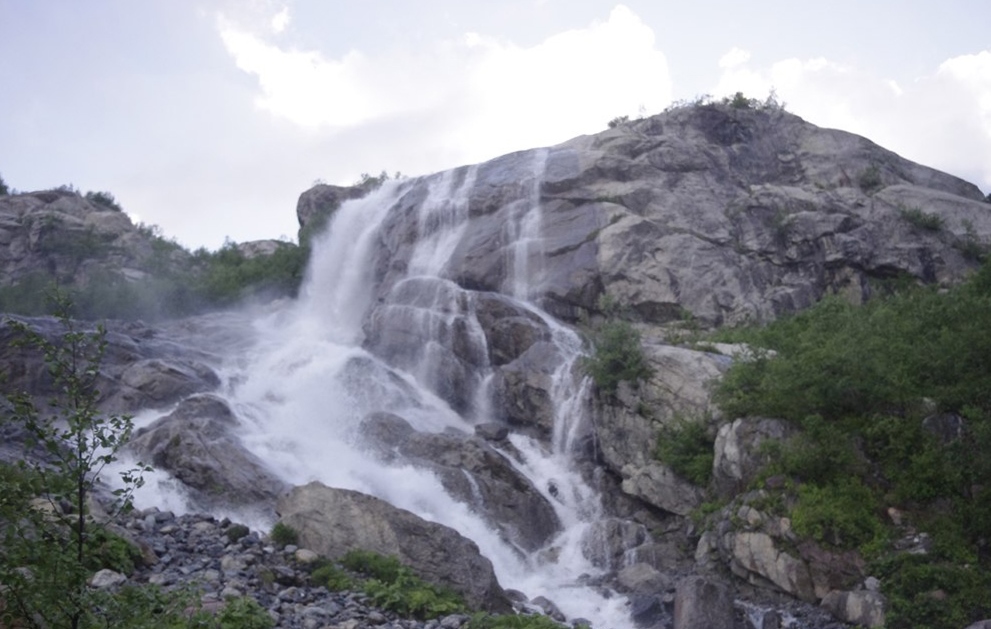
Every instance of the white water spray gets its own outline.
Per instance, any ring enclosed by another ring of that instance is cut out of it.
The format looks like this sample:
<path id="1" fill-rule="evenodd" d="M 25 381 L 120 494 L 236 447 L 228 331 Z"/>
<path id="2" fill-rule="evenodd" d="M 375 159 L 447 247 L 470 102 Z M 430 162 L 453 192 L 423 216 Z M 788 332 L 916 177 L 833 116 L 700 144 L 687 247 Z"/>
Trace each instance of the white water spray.
<path id="1" fill-rule="evenodd" d="M 589 525 L 602 515 L 599 497 L 583 480 L 568 458 L 576 441 L 587 433 L 587 384 L 573 375 L 582 344 L 575 332 L 557 322 L 532 303 L 542 270 L 540 180 L 547 152 L 537 151 L 529 193 L 514 203 L 506 233 L 507 291 L 547 324 L 561 360 L 552 377 L 555 418 L 551 451 L 521 434 L 510 438 L 521 459 L 508 458 L 553 505 L 564 530 L 543 550 L 526 557 L 466 505 L 450 498 L 435 475 L 415 467 L 386 465 L 357 446 L 359 424 L 370 412 L 387 410 L 403 417 L 418 431 L 437 432 L 451 428 L 470 433 L 473 422 L 488 418 L 487 389 L 492 373 L 485 366 L 471 383 L 474 408 L 467 420 L 430 390 L 435 355 L 428 344 L 405 372 L 390 368 L 364 348 L 366 317 L 375 298 L 374 259 L 384 224 L 410 184 L 391 181 L 364 199 L 346 202 L 334 215 L 327 234 L 316 242 L 307 281 L 297 304 L 256 321 L 257 344 L 229 365 L 227 401 L 242 421 L 242 443 L 287 482 L 298 486 L 316 479 L 327 485 L 369 493 L 429 520 L 450 526 L 477 543 L 483 554 L 491 560 L 501 585 L 553 600 L 568 617 L 589 619 L 597 627 L 631 627 L 624 597 L 607 597 L 581 584 L 580 577 L 598 572 L 580 551 Z M 484 336 L 474 314 L 473 296 L 444 277 L 469 224 L 469 195 L 478 171 L 469 167 L 434 176 L 416 215 L 417 239 L 404 276 L 393 283 L 392 292 L 408 290 L 409 296 L 385 307 L 403 308 L 403 321 L 435 340 L 458 321 L 467 331 L 467 339 L 486 353 Z"/>

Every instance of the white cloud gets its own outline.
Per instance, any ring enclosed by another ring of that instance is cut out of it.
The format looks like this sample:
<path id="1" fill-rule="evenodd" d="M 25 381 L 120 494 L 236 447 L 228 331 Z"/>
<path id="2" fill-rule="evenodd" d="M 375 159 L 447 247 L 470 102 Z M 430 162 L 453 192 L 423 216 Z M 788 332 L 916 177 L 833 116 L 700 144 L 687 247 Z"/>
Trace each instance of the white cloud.
<path id="1" fill-rule="evenodd" d="M 720 58 L 718 65 L 721 68 L 731 68 L 739 66 L 748 61 L 751 55 L 749 51 L 734 47 Z"/>
<path id="2" fill-rule="evenodd" d="M 843 129 L 862 135 L 910 159 L 968 178 L 986 191 L 991 189 L 991 51 L 946 60 L 931 74 L 903 84 L 822 58 L 782 60 L 762 69 L 746 64 L 726 66 L 713 92 L 716 97 L 741 91 L 751 96 L 761 97 L 773 88 L 791 111 L 818 125 Z"/>
<path id="3" fill-rule="evenodd" d="M 622 4 L 613 9 L 606 21 L 551 36 L 535 46 L 525 47 L 477 33 L 467 33 L 455 41 L 439 42 L 424 52 L 397 51 L 372 57 L 356 50 L 334 59 L 316 50 L 298 50 L 275 43 L 243 29 L 221 16 L 217 25 L 223 42 L 239 68 L 257 77 L 261 92 L 255 104 L 274 115 L 311 130 L 354 130 L 400 118 L 419 117 L 441 121 L 424 131 L 416 141 L 423 143 L 421 155 L 434 150 L 462 155 L 462 159 L 476 160 L 525 147 L 562 141 L 577 134 L 598 131 L 616 115 L 635 115 L 639 110 L 658 111 L 670 100 L 671 88 L 666 59 L 655 47 L 653 31 Z M 433 169 L 453 163 L 407 165 L 406 170 Z"/>
<path id="4" fill-rule="evenodd" d="M 288 7 L 284 7 L 271 19 L 271 27 L 273 32 L 277 34 L 283 32 L 290 22 L 290 15 Z"/>

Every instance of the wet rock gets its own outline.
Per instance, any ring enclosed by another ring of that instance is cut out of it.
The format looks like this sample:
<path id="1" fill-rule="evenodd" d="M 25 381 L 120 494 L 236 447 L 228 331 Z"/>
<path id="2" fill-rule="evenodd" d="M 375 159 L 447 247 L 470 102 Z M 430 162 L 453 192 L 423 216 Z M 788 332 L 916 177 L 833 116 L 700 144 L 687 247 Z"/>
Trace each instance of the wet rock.
<path id="1" fill-rule="evenodd" d="M 438 476 L 446 491 L 481 515 L 509 541 L 529 553 L 545 545 L 560 528 L 560 522 L 552 506 L 536 487 L 505 458 L 485 441 L 477 437 L 452 433 L 434 434 L 417 432 L 404 420 L 395 415 L 376 413 L 363 420 L 362 429 L 365 443 L 385 461 L 398 461 L 431 470 Z"/>
<path id="2" fill-rule="evenodd" d="M 234 432 L 239 423 L 225 402 L 215 396 L 204 394 L 187 398 L 170 414 L 137 431 L 128 448 L 156 467 L 171 472 L 176 478 L 194 491 L 196 496 L 206 505 L 253 505 L 270 503 L 288 487 L 266 468 L 264 463 L 244 448 Z"/>

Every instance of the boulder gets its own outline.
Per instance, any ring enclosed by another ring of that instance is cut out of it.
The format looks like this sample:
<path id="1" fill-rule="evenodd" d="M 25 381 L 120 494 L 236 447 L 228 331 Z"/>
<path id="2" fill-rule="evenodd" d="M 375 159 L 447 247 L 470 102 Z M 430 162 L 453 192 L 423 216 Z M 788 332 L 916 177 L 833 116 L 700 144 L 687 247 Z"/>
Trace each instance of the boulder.
<path id="1" fill-rule="evenodd" d="M 370 191 L 367 187 L 359 185 L 353 186 L 338 186 L 323 184 L 317 184 L 300 195 L 297 204 L 296 213 L 300 228 L 306 227 L 315 217 L 320 216 L 326 217 L 340 206 L 344 201 L 360 198 L 366 195 Z"/>
<path id="2" fill-rule="evenodd" d="M 729 566 L 733 574 L 757 586 L 766 587 L 770 586 L 809 602 L 815 602 L 817 598 L 809 568 L 805 562 L 789 553 L 778 548 L 771 536 L 763 532 L 743 531 L 733 531 L 725 534 L 720 541 L 720 546 L 730 552 Z"/>
<path id="3" fill-rule="evenodd" d="M 446 401 L 459 413 L 470 414 L 474 411 L 474 393 L 482 378 L 482 369 L 488 365 L 486 337 L 474 314 L 472 295 L 451 282 L 434 278 L 413 277 L 398 283 L 364 320 L 365 348 L 391 365 L 411 372 L 420 383 Z"/>
<path id="4" fill-rule="evenodd" d="M 789 423 L 782 420 L 763 418 L 740 418 L 720 427 L 717 433 L 714 446 L 713 475 L 713 485 L 720 496 L 728 498 L 744 489 L 763 465 L 767 463 L 767 455 L 762 453 L 761 446 L 768 441 L 783 441 L 795 432 Z"/>
<path id="5" fill-rule="evenodd" d="M 720 581 L 700 576 L 690 576 L 677 583 L 674 607 L 674 629 L 733 629 L 735 620 L 731 590 L 728 585 Z"/>
<path id="6" fill-rule="evenodd" d="M 822 600 L 821 605 L 841 621 L 862 627 L 876 628 L 885 626 L 885 617 L 886 601 L 883 595 L 877 592 L 867 590 L 847 591 L 834 591 L 828 593 Z"/>
<path id="7" fill-rule="evenodd" d="M 449 527 L 427 521 L 407 511 L 395 507 L 377 498 L 349 490 L 330 488 L 315 482 L 301 487 L 296 487 L 278 500 L 277 509 L 283 523 L 298 531 L 301 545 L 332 559 L 339 558 L 349 551 L 361 549 L 396 557 L 427 581 L 451 588 L 463 595 L 470 606 L 493 612 L 508 613 L 512 608 L 509 600 L 499 585 L 489 560 L 481 555 L 476 545 Z"/>
<path id="8" fill-rule="evenodd" d="M 170 414 L 137 431 L 128 446 L 138 457 L 151 463 L 154 467 L 168 471 L 191 490 L 195 499 L 205 508 L 220 506 L 256 506 L 260 504 L 271 504 L 288 486 L 271 472 L 262 461 L 245 449 L 236 434 L 239 422 L 224 401 L 212 395 L 200 394 L 186 399 Z"/>
<path id="9" fill-rule="evenodd" d="M 688 515 L 701 504 L 704 494 L 701 489 L 677 476 L 670 468 L 659 462 L 651 462 L 642 467 L 626 466 L 621 471 L 623 476 L 622 489 L 625 493 L 642 499 L 651 505 L 669 512 L 684 516 Z"/>
<path id="10" fill-rule="evenodd" d="M 501 533 L 503 537 L 527 552 L 532 552 L 544 546 L 560 529 L 560 522 L 551 504 L 507 459 L 482 438 L 462 434 L 448 433 L 441 434 L 417 432 L 399 416 L 376 412 L 363 420 L 361 430 L 365 443 L 384 460 L 413 465 L 430 470 L 435 473 L 449 494 L 468 505 Z"/>

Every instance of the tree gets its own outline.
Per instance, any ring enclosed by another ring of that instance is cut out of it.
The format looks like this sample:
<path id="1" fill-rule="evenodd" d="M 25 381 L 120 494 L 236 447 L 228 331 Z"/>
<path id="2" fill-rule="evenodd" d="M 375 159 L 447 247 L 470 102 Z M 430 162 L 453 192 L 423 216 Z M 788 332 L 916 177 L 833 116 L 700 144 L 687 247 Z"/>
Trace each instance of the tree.
<path id="1" fill-rule="evenodd" d="M 104 528 L 87 517 L 87 504 L 104 468 L 116 460 L 119 452 L 129 439 L 134 425 L 128 416 L 102 414 L 97 407 L 99 392 L 96 387 L 107 342 L 104 326 L 87 332 L 69 317 L 71 302 L 57 289 L 51 298 L 63 331 L 53 341 L 18 319 L 7 319 L 6 323 L 18 334 L 17 346 L 42 353 L 55 393 L 49 403 L 49 412 L 41 412 L 31 397 L 22 392 L 5 395 L 2 423 L 23 434 L 27 455 L 12 466 L 5 465 L 0 472 L 0 575 L 0 625 L 35 627 L 96 627 L 97 594 L 86 586 L 92 570 L 104 567 L 107 544 L 114 542 Z M 115 499 L 111 512 L 130 508 L 132 491 L 142 484 L 141 473 L 150 469 L 140 465 L 121 473 L 124 488 L 114 491 Z"/>
<path id="2" fill-rule="evenodd" d="M 7 185 L 3 179 L 0 175 L 0 196 L 4 196 L 10 194 L 9 189 Z"/>

